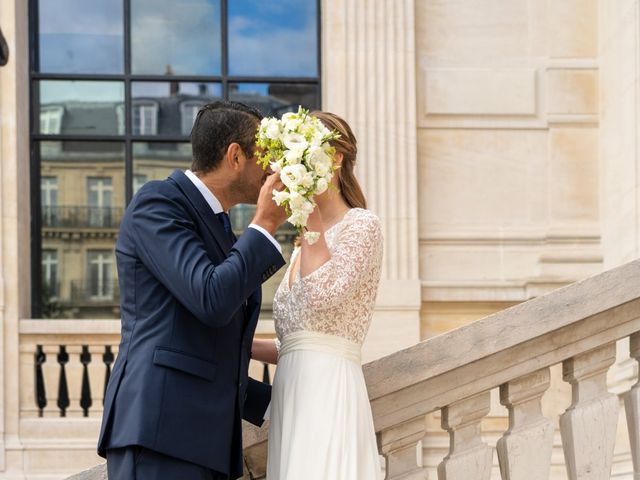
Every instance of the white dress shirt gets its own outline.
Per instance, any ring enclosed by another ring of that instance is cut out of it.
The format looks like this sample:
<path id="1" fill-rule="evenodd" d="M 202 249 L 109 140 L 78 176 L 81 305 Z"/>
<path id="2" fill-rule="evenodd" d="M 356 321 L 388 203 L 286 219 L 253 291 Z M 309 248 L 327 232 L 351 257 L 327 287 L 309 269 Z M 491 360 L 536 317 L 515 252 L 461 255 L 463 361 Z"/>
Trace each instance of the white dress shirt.
<path id="1" fill-rule="evenodd" d="M 221 213 L 223 210 L 221 203 L 203 182 L 190 170 L 185 170 L 185 174 L 199 191 L 214 213 L 215 214 Z M 247 228 L 252 228 L 257 230 L 267 237 L 280 253 L 283 253 L 280 245 L 271 234 L 262 227 L 255 224 L 250 224 Z"/>

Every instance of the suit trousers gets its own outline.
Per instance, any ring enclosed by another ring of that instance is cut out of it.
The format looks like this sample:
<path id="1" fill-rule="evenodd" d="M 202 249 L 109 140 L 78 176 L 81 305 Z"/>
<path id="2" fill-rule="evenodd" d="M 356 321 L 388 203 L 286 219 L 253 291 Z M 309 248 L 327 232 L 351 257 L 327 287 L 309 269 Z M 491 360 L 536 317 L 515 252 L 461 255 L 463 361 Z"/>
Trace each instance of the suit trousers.
<path id="1" fill-rule="evenodd" d="M 228 476 L 205 467 L 172 457 L 138 446 L 127 447 L 107 450 L 107 468 L 109 480 L 229 480 Z"/>

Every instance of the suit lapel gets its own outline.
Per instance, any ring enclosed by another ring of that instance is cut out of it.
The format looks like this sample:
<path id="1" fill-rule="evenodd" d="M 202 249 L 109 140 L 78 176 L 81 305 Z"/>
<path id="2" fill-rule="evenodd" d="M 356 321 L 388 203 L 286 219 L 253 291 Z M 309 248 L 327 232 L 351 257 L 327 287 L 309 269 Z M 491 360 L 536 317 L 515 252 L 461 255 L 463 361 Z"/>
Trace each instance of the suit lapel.
<path id="1" fill-rule="evenodd" d="M 176 170 L 168 177 L 175 182 L 187 199 L 192 205 L 197 212 L 201 219 L 226 256 L 231 249 L 232 245 L 229 240 L 222 226 L 216 217 L 213 211 L 200 192 L 187 176 L 180 170 Z"/>

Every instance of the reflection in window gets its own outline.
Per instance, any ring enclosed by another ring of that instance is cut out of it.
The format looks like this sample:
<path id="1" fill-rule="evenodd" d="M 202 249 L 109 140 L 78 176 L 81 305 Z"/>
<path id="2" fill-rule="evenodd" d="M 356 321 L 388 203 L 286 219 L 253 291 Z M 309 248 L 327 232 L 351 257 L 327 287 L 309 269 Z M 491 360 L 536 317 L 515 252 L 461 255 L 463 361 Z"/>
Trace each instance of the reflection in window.
<path id="1" fill-rule="evenodd" d="M 131 66 L 133 74 L 202 75 L 218 75 L 221 71 L 221 45 L 220 0 L 131 0 Z"/>
<path id="2" fill-rule="evenodd" d="M 134 182 L 136 178 L 145 180 L 141 183 L 152 180 L 164 180 L 176 169 L 186 170 L 191 166 L 191 147 L 190 143 L 163 143 L 135 142 L 133 145 L 133 162 Z M 138 190 L 134 183 L 134 193 Z"/>
<path id="3" fill-rule="evenodd" d="M 222 85 L 218 83 L 192 82 L 162 82 L 140 81 L 131 83 L 131 92 L 133 104 L 132 121 L 134 134 L 157 135 L 189 135 L 197 111 L 203 105 L 222 98 Z M 138 106 L 156 105 L 155 124 L 149 119 L 150 124 L 143 120 L 143 133 L 140 130 L 142 114 L 151 115 L 150 112 L 141 112 Z"/>
<path id="4" fill-rule="evenodd" d="M 229 75 L 250 76 L 272 76 L 313 77 L 318 75 L 318 37 L 317 22 L 318 10 L 316 1 L 285 0 L 275 1 L 253 0 L 234 0 L 228 2 L 229 58 Z"/>
<path id="5" fill-rule="evenodd" d="M 199 110 L 203 106 L 203 102 L 193 101 L 187 101 L 180 104 L 181 116 L 181 123 L 182 127 L 181 130 L 183 135 L 190 135 L 195 119 Z"/>
<path id="6" fill-rule="evenodd" d="M 133 179 L 133 194 L 135 195 L 138 191 L 148 180 L 148 179 L 147 175 L 141 174 L 134 174 Z"/>
<path id="7" fill-rule="evenodd" d="M 136 102 L 133 106 L 133 135 L 154 135 L 157 133 L 158 115 L 158 105 L 154 102 Z"/>
<path id="8" fill-rule="evenodd" d="M 41 72 L 56 73 L 70 73 L 111 74 L 123 73 L 124 60 L 122 55 L 124 42 L 123 2 L 111 0 L 38 0 L 39 23 L 38 27 L 39 41 L 39 64 Z"/>
<path id="9" fill-rule="evenodd" d="M 114 261 L 113 252 L 104 250 L 89 250 L 87 253 L 88 269 L 88 282 L 87 289 L 92 300 L 111 300 L 114 296 L 115 287 L 113 275 Z"/>
<path id="10" fill-rule="evenodd" d="M 64 110 L 63 106 L 48 106 L 42 108 L 40 114 L 40 132 L 43 134 L 61 134 L 62 121 Z"/>
<path id="11" fill-rule="evenodd" d="M 39 84 L 39 115 L 45 113 L 45 117 L 40 116 L 40 133 L 54 133 L 88 135 L 94 134 L 105 135 L 113 135 L 118 133 L 118 124 L 116 110 L 118 105 L 122 105 L 124 101 L 124 83 L 117 81 L 86 81 L 64 80 L 41 80 Z M 44 132 L 43 128 L 51 129 L 56 127 L 55 121 L 56 115 L 60 115 L 61 121 L 56 131 Z M 55 109 L 64 107 L 64 114 L 48 114 Z M 53 118 L 52 123 L 49 122 L 49 118 Z M 48 120 L 43 122 L 43 118 Z"/>
<path id="12" fill-rule="evenodd" d="M 53 226 L 56 224 L 58 199 L 58 179 L 54 176 L 43 176 L 41 179 L 41 195 L 42 217 L 43 225 L 48 226 Z"/>
<path id="13" fill-rule="evenodd" d="M 242 101 L 258 108 L 263 114 L 277 116 L 302 106 L 314 109 L 320 107 L 320 86 L 318 66 L 318 0 L 265 2 L 261 0 L 180 0 L 32 0 L 34 20 L 30 39 L 35 55 L 31 66 L 33 90 L 31 118 L 35 118 L 32 147 L 36 178 L 41 178 L 41 201 L 33 205 L 33 216 L 42 219 L 39 230 L 34 230 L 34 265 L 42 264 L 42 277 L 33 276 L 34 315 L 49 318 L 118 318 L 119 298 L 113 249 L 128 196 L 150 180 L 165 179 L 176 169 L 184 170 L 191 167 L 191 147 L 187 139 L 200 106 L 223 98 Z M 253 207 L 243 205 L 232 209 L 234 228 L 240 234 L 253 215 Z M 281 277 L 279 273 L 264 285 L 264 313 L 268 318 L 273 291 Z M 288 257 L 295 232 L 286 226 L 275 235 Z M 45 283 L 57 276 L 56 297 L 50 297 Z M 129 48 L 125 48 L 124 25 L 130 29 Z M 38 134 L 47 134 L 52 141 L 40 141 Z M 221 19 L 221 5 L 226 6 L 227 18 Z M 137 136 L 152 136 L 154 141 L 141 141 Z M 91 74 L 88 81 L 74 74 Z"/>
<path id="14" fill-rule="evenodd" d="M 87 180 L 89 225 L 92 227 L 106 227 L 111 224 L 111 211 L 113 191 L 112 179 L 108 177 L 89 177 Z"/>
<path id="15" fill-rule="evenodd" d="M 125 108 L 124 104 L 120 104 L 115 107 L 117 127 L 117 135 L 124 135 L 126 126 L 125 121 Z"/>
<path id="16" fill-rule="evenodd" d="M 43 292 L 43 296 L 45 299 L 52 300 L 58 296 L 59 289 L 58 276 L 58 252 L 55 250 L 47 249 L 42 251 L 42 272 Z"/>
<path id="17" fill-rule="evenodd" d="M 239 101 L 253 106 L 259 110 L 264 116 L 279 116 L 290 111 L 297 111 L 299 105 L 312 109 L 317 108 L 319 101 L 318 87 L 315 85 L 301 84 L 251 83 L 237 83 L 229 85 L 229 95 L 231 100 Z"/>

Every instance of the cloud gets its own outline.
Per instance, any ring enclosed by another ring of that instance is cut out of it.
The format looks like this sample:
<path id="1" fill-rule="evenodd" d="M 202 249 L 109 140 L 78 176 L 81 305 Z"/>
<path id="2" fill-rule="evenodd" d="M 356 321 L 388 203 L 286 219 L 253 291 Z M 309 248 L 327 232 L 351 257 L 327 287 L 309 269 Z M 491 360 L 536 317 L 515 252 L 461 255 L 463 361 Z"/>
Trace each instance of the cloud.
<path id="1" fill-rule="evenodd" d="M 317 75 L 317 33 L 315 23 L 309 22 L 305 25 L 297 25 L 292 28 L 285 27 L 280 25 L 275 26 L 263 21 L 258 17 L 254 18 L 236 16 L 230 19 L 229 26 L 230 37 L 229 42 L 229 74 L 234 75 L 293 76 L 312 77 Z"/>
<path id="2" fill-rule="evenodd" d="M 206 75 L 219 74 L 221 54 L 219 2 L 208 0 L 194 0 L 181 2 L 180 8 L 175 8 L 174 2 L 167 0 L 156 0 L 140 3 L 132 12 L 132 73 L 145 73 L 164 74 L 168 63 L 175 74 L 195 74 Z"/>

